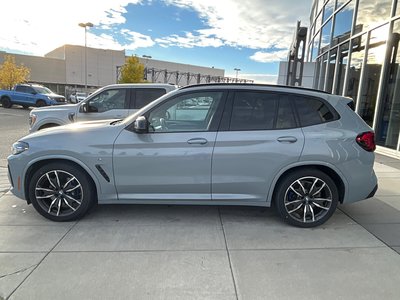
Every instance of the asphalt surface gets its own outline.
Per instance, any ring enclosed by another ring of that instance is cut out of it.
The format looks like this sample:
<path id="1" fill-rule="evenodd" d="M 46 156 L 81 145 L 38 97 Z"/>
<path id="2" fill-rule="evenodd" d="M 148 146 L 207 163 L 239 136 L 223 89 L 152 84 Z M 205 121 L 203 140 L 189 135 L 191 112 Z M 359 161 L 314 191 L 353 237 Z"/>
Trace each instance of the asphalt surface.
<path id="1" fill-rule="evenodd" d="M 309 229 L 296 228 L 283 223 L 271 208 L 241 207 L 143 205 L 106 205 L 95 207 L 81 221 L 58 223 L 44 219 L 29 205 L 7 192 L 9 185 L 6 179 L 6 158 L 12 143 L 28 132 L 28 110 L 0 108 L 1 150 L 0 179 L 0 299 L 202 299 L 400 299 L 400 202 L 400 160 L 377 154 L 374 168 L 380 181 L 376 197 L 350 205 L 342 205 L 327 223 L 317 228 Z"/>

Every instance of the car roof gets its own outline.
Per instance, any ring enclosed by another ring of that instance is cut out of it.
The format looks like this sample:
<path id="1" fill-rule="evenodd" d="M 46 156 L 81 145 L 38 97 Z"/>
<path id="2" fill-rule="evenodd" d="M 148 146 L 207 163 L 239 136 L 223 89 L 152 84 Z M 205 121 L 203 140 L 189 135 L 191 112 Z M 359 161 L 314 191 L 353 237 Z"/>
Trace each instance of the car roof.
<path id="1" fill-rule="evenodd" d="M 180 88 L 180 90 L 201 89 L 220 89 L 241 90 L 245 89 L 246 90 L 262 90 L 278 92 L 298 94 L 313 96 L 327 99 L 329 96 L 333 96 L 332 94 L 324 91 L 314 89 L 295 86 L 291 86 L 268 84 L 251 84 L 245 83 L 247 84 L 233 83 L 210 83 L 208 84 L 200 84 L 187 86 Z"/>
<path id="2" fill-rule="evenodd" d="M 261 84 L 247 83 L 243 84 L 237 83 L 209 83 L 205 84 L 199 84 L 182 87 L 179 89 L 183 89 L 197 87 L 222 87 L 226 88 L 227 87 L 232 89 L 243 88 L 260 88 L 264 87 L 273 88 L 289 89 L 298 90 L 296 91 L 302 90 L 321 93 L 330 95 L 331 93 L 328 92 L 315 89 L 297 86 L 276 85 L 274 84 Z"/>
<path id="3" fill-rule="evenodd" d="M 143 88 L 164 88 L 169 90 L 176 89 L 179 87 L 177 86 L 172 84 L 162 83 L 123 83 L 121 84 L 113 84 L 105 86 L 104 88 L 117 87 L 122 88 L 120 87 Z"/>

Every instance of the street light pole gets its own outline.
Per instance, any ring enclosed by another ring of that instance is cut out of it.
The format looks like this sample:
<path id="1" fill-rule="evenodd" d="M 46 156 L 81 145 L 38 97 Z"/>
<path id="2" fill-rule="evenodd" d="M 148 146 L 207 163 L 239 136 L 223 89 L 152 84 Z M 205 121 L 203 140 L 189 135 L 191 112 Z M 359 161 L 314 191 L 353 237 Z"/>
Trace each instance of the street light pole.
<path id="1" fill-rule="evenodd" d="M 238 72 L 242 70 L 239 68 L 234 68 L 234 69 L 236 72 L 236 82 L 238 82 Z"/>
<path id="2" fill-rule="evenodd" d="M 85 23 L 80 23 L 78 24 L 79 26 L 84 28 L 85 30 L 85 92 L 87 92 L 87 28 L 93 27 L 93 24 L 89 22 Z"/>
<path id="3" fill-rule="evenodd" d="M 148 59 L 151 59 L 152 57 L 153 56 L 146 55 L 142 55 L 143 58 L 145 58 L 145 78 L 143 79 L 147 80 L 147 72 L 148 74 L 147 70 L 147 67 Z"/>

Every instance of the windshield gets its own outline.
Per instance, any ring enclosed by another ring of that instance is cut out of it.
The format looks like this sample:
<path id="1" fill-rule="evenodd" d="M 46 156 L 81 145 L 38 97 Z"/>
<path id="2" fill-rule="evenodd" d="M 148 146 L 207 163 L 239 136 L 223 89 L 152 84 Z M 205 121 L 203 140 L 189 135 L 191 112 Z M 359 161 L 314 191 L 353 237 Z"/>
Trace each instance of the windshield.
<path id="1" fill-rule="evenodd" d="M 45 87 L 40 87 L 36 86 L 34 87 L 33 87 L 36 92 L 40 94 L 53 94 L 53 92 L 49 89 Z"/>

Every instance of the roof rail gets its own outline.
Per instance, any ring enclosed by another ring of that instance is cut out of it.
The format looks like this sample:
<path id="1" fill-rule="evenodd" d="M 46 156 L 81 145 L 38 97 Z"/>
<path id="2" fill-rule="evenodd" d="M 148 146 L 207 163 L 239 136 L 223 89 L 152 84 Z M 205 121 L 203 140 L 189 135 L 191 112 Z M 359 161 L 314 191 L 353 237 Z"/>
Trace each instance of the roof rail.
<path id="1" fill-rule="evenodd" d="M 296 90 L 304 90 L 322 93 L 327 94 L 332 94 L 330 93 L 325 91 L 309 88 L 302 87 L 296 86 L 276 85 L 274 84 L 264 84 L 244 83 L 206 83 L 204 84 L 198 84 L 185 86 L 180 88 L 180 89 L 184 89 L 193 87 L 214 86 L 255 86 L 266 87 L 287 88 Z"/>

